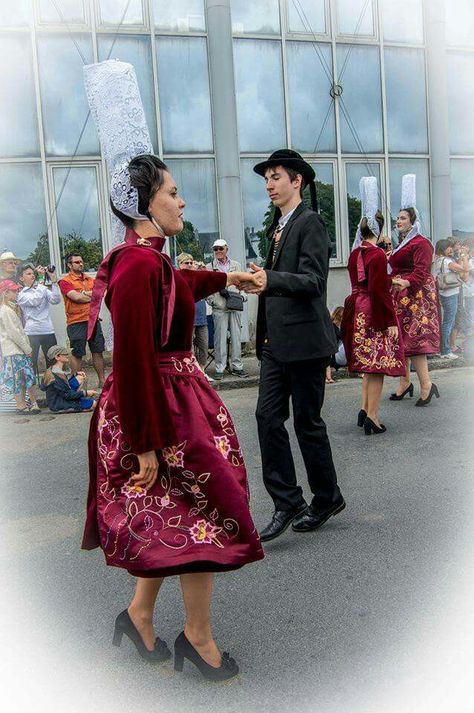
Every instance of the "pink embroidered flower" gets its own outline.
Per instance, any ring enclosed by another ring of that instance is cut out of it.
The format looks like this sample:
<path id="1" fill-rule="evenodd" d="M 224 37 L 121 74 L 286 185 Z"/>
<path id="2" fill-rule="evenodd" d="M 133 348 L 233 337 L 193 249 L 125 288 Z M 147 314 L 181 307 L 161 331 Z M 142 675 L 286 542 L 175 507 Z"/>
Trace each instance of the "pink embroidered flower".
<path id="1" fill-rule="evenodd" d="M 225 436 L 214 436 L 215 445 L 217 449 L 223 456 L 223 457 L 227 459 L 228 455 L 231 450 L 229 439 Z"/>
<path id="2" fill-rule="evenodd" d="M 146 489 L 138 485 L 133 484 L 133 481 L 128 481 L 121 489 L 121 493 L 128 498 L 133 498 L 144 497 L 147 493 Z"/>
<path id="3" fill-rule="evenodd" d="M 191 538 L 195 544 L 212 544 L 221 529 L 211 524 L 204 519 L 198 521 L 189 529 Z"/>
<path id="4" fill-rule="evenodd" d="M 184 450 L 182 450 L 182 443 L 181 446 L 173 446 L 162 449 L 163 457 L 170 467 L 184 468 Z"/>
<path id="5" fill-rule="evenodd" d="M 166 495 L 160 498 L 160 505 L 163 507 L 167 507 L 170 503 L 170 499 L 168 495 Z"/>

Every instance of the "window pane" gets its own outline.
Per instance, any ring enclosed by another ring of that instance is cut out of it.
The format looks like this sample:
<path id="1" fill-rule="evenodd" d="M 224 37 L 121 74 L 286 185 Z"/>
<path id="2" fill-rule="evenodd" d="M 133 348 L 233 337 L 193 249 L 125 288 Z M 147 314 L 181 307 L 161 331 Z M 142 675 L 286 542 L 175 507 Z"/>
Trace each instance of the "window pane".
<path id="1" fill-rule="evenodd" d="M 154 96 L 151 45 L 150 37 L 138 35 L 106 35 L 98 34 L 98 43 L 99 60 L 103 61 L 111 57 L 133 64 L 136 72 L 139 89 L 145 112 L 148 127 L 152 143 L 157 146 L 155 102 Z"/>
<path id="2" fill-rule="evenodd" d="M 374 35 L 374 26 L 372 0 L 337 0 L 337 25 L 339 34 L 358 35 Z"/>
<path id="3" fill-rule="evenodd" d="M 385 65 L 386 83 L 389 151 L 400 153 L 428 153 L 426 92 L 424 50 L 386 47 L 385 52 Z"/>
<path id="4" fill-rule="evenodd" d="M 211 151 L 213 146 L 206 38 L 173 38 L 157 37 L 157 53 L 159 88 L 163 142 L 165 152 L 202 151 Z"/>
<path id="5" fill-rule="evenodd" d="M 77 23 L 86 24 L 84 5 L 80 0 L 52 0 L 40 0 L 39 5 L 39 18 L 41 23 L 61 24 L 63 22 Z"/>
<path id="6" fill-rule="evenodd" d="M 234 32 L 244 32 L 266 34 L 279 34 L 280 30 L 280 24 L 278 0 L 259 0 L 259 3 L 252 0 L 231 0 L 232 28 Z"/>
<path id="7" fill-rule="evenodd" d="M 212 252 L 211 245 L 218 236 L 218 226 L 216 192 L 215 166 L 213 159 L 202 159 L 184 160 L 180 159 L 170 160 L 164 159 L 174 178 L 180 194 L 187 203 L 184 211 L 185 227 L 184 231 L 171 241 L 173 249 L 176 253 L 189 251 L 194 237 L 198 240 L 203 254 L 208 258 Z"/>
<path id="8" fill-rule="evenodd" d="M 472 118 L 474 114 L 474 85 L 472 79 L 474 75 L 474 55 L 469 53 L 453 53 L 447 54 L 448 80 L 448 92 L 450 147 L 452 154 L 465 154 L 474 153 L 474 124 Z"/>
<path id="9" fill-rule="evenodd" d="M 102 24 L 125 25 L 143 25 L 143 13 L 141 0 L 100 0 L 100 21 Z"/>
<path id="10" fill-rule="evenodd" d="M 253 166 L 263 159 L 241 159 L 241 178 L 244 218 L 246 250 L 246 260 L 256 259 L 258 264 L 263 264 L 267 254 L 268 244 L 264 234 L 265 230 L 264 225 L 266 215 L 273 207 L 266 191 L 264 179 L 253 171 Z"/>
<path id="11" fill-rule="evenodd" d="M 470 160 L 458 160 L 451 160 L 451 193 L 453 234 L 461 238 L 474 237 L 474 203 L 473 199 L 474 191 L 474 161 Z"/>
<path id="12" fill-rule="evenodd" d="M 0 27 L 26 26 L 29 24 L 32 14 L 31 4 L 30 0 L 1 0 L 0 5 Z"/>
<path id="13" fill-rule="evenodd" d="M 322 34 L 327 32 L 325 13 L 325 0 L 290 0 L 288 4 L 288 28 L 290 32 L 297 32 L 315 34 L 321 33 Z"/>
<path id="14" fill-rule="evenodd" d="M 397 234 L 395 228 L 395 222 L 400 208 L 401 198 L 401 190 L 402 176 L 409 173 L 414 173 L 416 176 L 417 207 L 420 217 L 422 232 L 427 237 L 431 237 L 430 212 L 429 173 L 428 161 L 424 159 L 390 159 L 389 164 L 390 186 L 390 194 L 392 229 L 392 237 L 396 244 Z M 386 215 L 387 228 L 386 232 L 389 232 L 388 219 Z"/>
<path id="15" fill-rule="evenodd" d="M 349 246 L 351 247 L 355 238 L 358 226 L 361 219 L 361 204 L 359 188 L 360 179 L 365 176 L 374 176 L 377 178 L 379 194 L 379 206 L 383 210 L 386 208 L 385 203 L 382 199 L 382 195 L 380 177 L 380 165 L 377 163 L 346 163 L 345 169 L 346 173 L 347 208 L 348 218 L 348 236 Z"/>
<path id="16" fill-rule="evenodd" d="M 333 246 L 332 258 L 337 258 L 336 229 L 336 212 L 333 165 L 329 163 L 318 163 L 310 162 L 316 173 L 316 185 L 318 205 L 320 214 L 324 221 Z"/>
<path id="17" fill-rule="evenodd" d="M 234 58 L 240 149 L 244 151 L 271 151 L 286 144 L 281 49 L 280 41 L 234 39 Z"/>
<path id="18" fill-rule="evenodd" d="M 195 31 L 205 31 L 205 21 L 204 0 L 174 0 L 171 2 L 168 0 L 153 0 L 153 4 L 154 24 L 156 29 L 182 32 Z"/>
<path id="19" fill-rule="evenodd" d="M 347 152 L 361 153 L 372 152 L 383 152 L 383 142 L 380 68 L 379 49 L 375 47 L 352 45 L 337 45 L 338 83 L 344 88 L 340 101 L 341 133 L 342 151 Z"/>
<path id="20" fill-rule="evenodd" d="M 35 90 L 34 85 L 30 38 L 29 34 L 19 34 L 0 35 L 0 85 L 2 89 L 0 93 L 0 114 L 2 118 L 0 132 L 0 157 L 14 157 L 39 156 L 39 145 L 37 123 Z"/>
<path id="21" fill-rule="evenodd" d="M 62 258 L 73 250 L 77 250 L 83 257 L 86 270 L 96 270 L 103 256 L 96 169 L 91 166 L 70 167 L 53 168 L 53 174 L 55 198 L 57 205 L 56 217 Z M 66 270 L 63 258 L 62 271 Z"/>
<path id="22" fill-rule="evenodd" d="M 62 156 L 72 156 L 79 141 L 77 153 L 81 155 L 99 154 L 99 147 L 96 131 L 90 115 L 84 88 L 83 73 L 83 60 L 69 36 L 51 34 L 38 36 L 38 55 L 46 151 L 49 155 Z M 94 62 L 90 36 L 74 33 L 74 39 L 87 64 Z M 80 141 L 78 140 L 85 125 Z"/>
<path id="23" fill-rule="evenodd" d="M 423 42 L 423 9 L 422 0 L 387 0 L 383 0 L 383 12 L 384 40 L 389 41 L 413 43 Z"/>
<path id="24" fill-rule="evenodd" d="M 290 117 L 293 149 L 312 153 L 336 151 L 336 144 L 334 102 L 329 93 L 332 86 L 332 57 L 330 45 L 321 43 L 287 42 L 287 56 Z M 300 71 L 303 66 L 305 71 Z"/>
<path id="25" fill-rule="evenodd" d="M 466 47 L 470 47 L 474 46 L 474 6 L 471 0 L 446 0 L 445 4 L 446 20 L 446 40 L 448 45 Z"/>
<path id="26" fill-rule="evenodd" d="M 11 250 L 21 258 L 27 259 L 37 246 L 43 247 L 42 255 L 49 257 L 49 253 L 47 237 L 47 224 L 41 167 L 40 163 L 30 164 L 0 164 L 0 222 L 2 226 L 1 246 L 3 250 Z M 20 210 L 11 210 L 19 204 L 19 197 L 25 194 L 25 186 L 28 187 L 28 203 Z"/>

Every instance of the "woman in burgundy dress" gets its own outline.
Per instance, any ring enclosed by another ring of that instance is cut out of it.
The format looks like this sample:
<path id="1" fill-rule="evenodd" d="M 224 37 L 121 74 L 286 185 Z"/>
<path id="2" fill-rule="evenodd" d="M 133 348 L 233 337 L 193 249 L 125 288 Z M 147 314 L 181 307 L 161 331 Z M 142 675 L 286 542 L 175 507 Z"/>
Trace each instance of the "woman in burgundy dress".
<path id="1" fill-rule="evenodd" d="M 440 329 L 439 306 L 436 284 L 431 272 L 433 253 L 433 247 L 430 241 L 419 233 L 419 227 L 415 209 L 409 207 L 400 211 L 397 221 L 397 228 L 401 242 L 389 257 L 389 272 L 391 277 L 406 360 L 406 373 L 401 379 L 398 391 L 389 398 L 394 401 L 402 400 L 406 394 L 413 396 L 414 387 L 410 382 L 410 361 L 412 361 L 416 371 L 420 385 L 420 396 L 415 406 L 425 406 L 430 403 L 433 395 L 439 398 L 439 392 L 437 386 L 431 382 L 428 369 L 427 355 L 440 353 Z"/>
<path id="2" fill-rule="evenodd" d="M 405 372 L 403 351 L 399 338 L 398 323 L 390 291 L 391 282 L 387 274 L 387 262 L 385 252 L 376 245 L 377 237 L 370 229 L 366 218 L 363 218 L 359 226 L 362 243 L 351 252 L 348 265 L 352 288 L 352 293 L 345 301 L 342 326 L 342 332 L 349 371 L 363 374 L 362 397 L 362 408 L 358 415 L 358 425 L 363 426 L 366 435 L 384 433 L 386 429 L 379 419 L 378 410 L 385 375 L 392 376 L 402 376 Z M 378 212 L 375 217 L 381 232 L 384 224 L 383 216 Z"/>
<path id="3" fill-rule="evenodd" d="M 90 332 L 94 329 L 104 291 L 114 327 L 113 371 L 106 382 L 92 420 L 89 439 L 90 481 L 86 524 L 82 548 L 102 548 L 108 565 L 125 568 L 137 578 L 135 594 L 128 608 L 116 618 L 114 642 L 118 646 L 124 633 L 133 641 L 143 658 L 161 662 L 172 655 L 164 642 L 155 638 L 152 619 L 156 598 L 164 577 L 180 575 L 187 622 L 175 643 L 175 668 L 182 671 L 183 657 L 192 661 L 207 678 L 221 680 L 235 676 L 239 666 L 226 654 L 221 655 L 211 634 L 210 604 L 214 572 L 236 569 L 265 556 L 250 514 L 246 472 L 234 425 L 227 409 L 207 381 L 191 352 L 195 302 L 217 291 L 251 277 L 243 273 L 226 273 L 174 269 L 168 257 L 161 252 L 167 236 L 181 232 L 184 204 L 166 167 L 156 156 L 144 155 L 134 158 L 128 166 L 131 186 L 138 191 L 138 212 L 150 219 L 136 221 L 111 207 L 127 228 L 125 242 L 110 252 L 99 269 L 91 305 Z"/>

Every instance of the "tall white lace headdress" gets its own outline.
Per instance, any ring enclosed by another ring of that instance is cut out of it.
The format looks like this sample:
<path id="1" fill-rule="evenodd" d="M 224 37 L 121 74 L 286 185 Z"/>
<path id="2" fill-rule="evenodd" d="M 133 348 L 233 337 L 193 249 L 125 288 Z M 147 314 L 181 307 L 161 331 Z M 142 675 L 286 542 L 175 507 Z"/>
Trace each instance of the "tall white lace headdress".
<path id="1" fill-rule="evenodd" d="M 401 203 L 400 210 L 404 210 L 408 208 L 414 208 L 416 215 L 416 221 L 410 233 L 415 229 L 417 234 L 421 233 L 420 218 L 416 205 L 417 201 L 416 190 L 416 174 L 406 174 L 402 176 L 401 199 Z"/>
<path id="2" fill-rule="evenodd" d="M 376 177 L 362 177 L 359 183 L 359 187 L 361 202 L 361 219 L 366 218 L 368 226 L 372 233 L 378 237 L 380 234 L 380 228 L 376 218 L 376 214 L 378 210 L 378 186 Z M 351 251 L 359 247 L 362 242 L 362 237 L 359 224 L 355 239 Z"/>
<path id="3" fill-rule="evenodd" d="M 110 175 L 110 197 L 115 208 L 135 220 L 148 220 L 147 216 L 140 214 L 138 207 L 138 191 L 131 185 L 128 165 L 131 159 L 141 154 L 153 154 L 153 149 L 147 125 L 134 68 L 131 64 L 116 60 L 108 60 L 103 62 L 84 66 L 84 82 L 90 109 L 98 131 L 101 147 Z M 124 240 L 125 228 L 119 219 L 113 216 L 113 245 L 118 244 Z"/>

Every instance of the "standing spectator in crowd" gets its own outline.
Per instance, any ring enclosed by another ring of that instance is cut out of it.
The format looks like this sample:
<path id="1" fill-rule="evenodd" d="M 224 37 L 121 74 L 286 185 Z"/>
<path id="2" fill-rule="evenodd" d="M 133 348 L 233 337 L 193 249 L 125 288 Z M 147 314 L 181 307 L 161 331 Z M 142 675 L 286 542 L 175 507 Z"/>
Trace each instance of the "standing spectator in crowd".
<path id="1" fill-rule="evenodd" d="M 14 395 L 16 403 L 16 409 L 18 413 L 39 414 L 40 410 L 36 401 L 35 388 L 35 376 L 31 359 L 32 349 L 22 326 L 18 308 L 16 304 L 17 293 L 21 287 L 10 280 L 2 280 L 0 284 L 0 343 L 2 354 L 2 368 L 0 376 L 0 382 L 8 392 Z M 26 393 L 32 402 L 29 408 L 26 401 Z"/>
<path id="2" fill-rule="evenodd" d="M 461 265 L 453 259 L 453 242 L 449 239 L 443 239 L 436 242 L 435 253 L 435 258 L 433 262 L 432 271 L 438 283 L 438 289 L 442 310 L 441 341 L 441 357 L 448 359 L 455 359 L 459 357 L 451 351 L 450 342 L 451 333 L 454 327 L 458 306 L 458 301 L 463 277 L 467 276 L 467 265 Z M 439 283 L 439 276 L 454 273 L 457 275 L 457 285 L 441 287 Z"/>
<path id="3" fill-rule="evenodd" d="M 207 299 L 213 310 L 214 331 L 215 375 L 216 380 L 222 380 L 227 362 L 227 334 L 230 333 L 230 368 L 231 374 L 241 377 L 248 377 L 247 373 L 244 371 L 241 356 L 241 314 L 245 298 L 236 287 L 231 286 L 212 295 Z M 217 239 L 212 246 L 214 257 L 213 261 L 207 265 L 207 269 L 227 273 L 238 272 L 242 269 L 239 263 L 230 259 L 228 255 L 228 246 L 225 240 Z"/>
<path id="4" fill-rule="evenodd" d="M 105 348 L 105 344 L 100 322 L 97 322 L 96 328 L 91 339 L 87 341 L 87 330 L 91 298 L 94 282 L 93 278 L 84 273 L 84 267 L 83 258 L 78 254 L 69 254 L 66 258 L 66 264 L 70 272 L 58 282 L 64 298 L 68 335 L 72 352 L 71 361 L 73 373 L 81 372 L 82 360 L 86 353 L 86 343 L 89 344 L 94 368 L 97 374 L 100 388 L 104 385 L 105 378 L 103 352 Z"/>
<path id="5" fill-rule="evenodd" d="M 47 356 L 48 349 L 57 343 L 54 329 L 49 312 L 50 305 L 60 303 L 60 292 L 57 282 L 57 276 L 55 271 L 50 272 L 45 268 L 36 268 L 36 272 L 40 274 L 47 274 L 51 282 L 51 289 L 37 282 L 34 266 L 30 263 L 25 263 L 20 267 L 18 275 L 20 283 L 23 287 L 18 293 L 17 302 L 22 312 L 24 321 L 24 330 L 28 337 L 32 350 L 32 358 L 33 366 L 36 376 L 38 372 L 38 354 L 41 347 L 47 366 L 51 366 Z"/>
<path id="6" fill-rule="evenodd" d="M 21 262 L 21 260 L 15 256 L 13 252 L 9 251 L 4 251 L 0 256 L 0 280 L 8 279 L 16 283 L 16 271 L 17 267 Z"/>
<path id="7" fill-rule="evenodd" d="M 195 303 L 195 311 L 193 337 L 193 351 L 202 370 L 204 372 L 206 366 L 208 354 L 208 331 L 206 311 L 206 300 L 202 299 Z M 194 261 L 192 255 L 185 253 L 181 253 L 177 258 L 177 262 L 179 270 L 192 270 L 201 269 L 200 264 L 205 270 L 205 266 Z M 208 381 L 215 381 L 206 374 L 205 375 Z"/>
<path id="8" fill-rule="evenodd" d="M 474 239 L 468 239 L 463 243 L 467 263 L 468 273 L 465 281 L 462 287 L 464 294 L 464 304 L 466 316 L 466 323 L 468 335 L 470 336 L 474 325 Z"/>
<path id="9" fill-rule="evenodd" d="M 86 377 L 84 372 L 80 372 L 68 378 L 64 370 L 69 361 L 68 350 L 64 347 L 55 344 L 47 352 L 48 361 L 53 365 L 45 371 L 41 388 L 46 394 L 46 399 L 49 409 L 53 412 L 75 412 L 90 411 L 94 406 L 94 401 L 92 397 L 97 393 L 93 390 L 85 388 Z"/>

